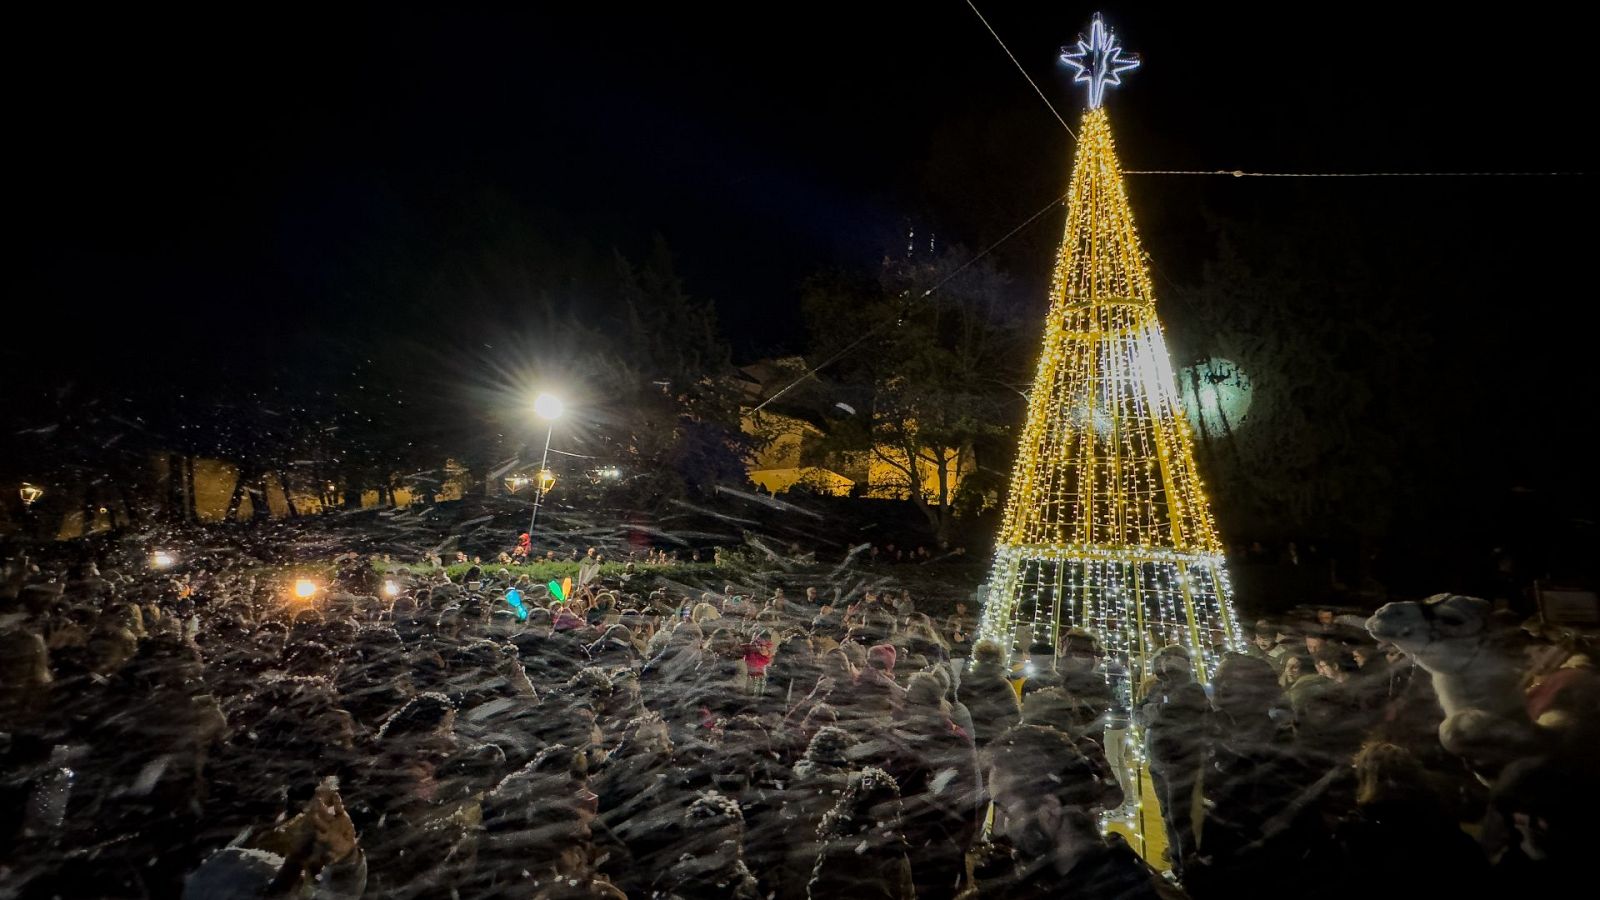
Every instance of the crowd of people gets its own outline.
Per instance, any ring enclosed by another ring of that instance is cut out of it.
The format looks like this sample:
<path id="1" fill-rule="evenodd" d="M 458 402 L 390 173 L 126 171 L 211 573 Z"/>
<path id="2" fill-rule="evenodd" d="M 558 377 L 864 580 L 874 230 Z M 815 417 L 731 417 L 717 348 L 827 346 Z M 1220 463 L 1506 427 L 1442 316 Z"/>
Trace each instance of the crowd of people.
<path id="1" fill-rule="evenodd" d="M 1257 622 L 1244 652 L 1230 654 L 1202 685 L 1180 647 L 1165 648 L 1124 709 L 1095 636 L 1068 631 L 1060 643 L 1011 648 L 977 638 L 966 606 L 932 617 L 903 591 L 849 593 L 843 584 L 698 590 L 595 575 L 566 598 L 491 566 L 453 581 L 442 571 L 356 569 L 310 593 L 242 565 L 172 577 L 84 561 L 61 566 L 7 559 L 0 606 L 0 897 L 852 898 L 1276 896 L 1313 899 L 1553 889 L 1574 876 L 1593 883 L 1579 860 L 1591 844 L 1597 677 L 1582 637 L 1516 631 L 1528 722 L 1545 740 L 1492 770 L 1444 749 L 1438 732 L 1445 715 L 1429 674 L 1403 651 L 1333 621 Z M 1108 734 L 1131 734 L 1156 786 L 1167 856 L 1147 861 L 1103 825 L 1141 801 Z"/>

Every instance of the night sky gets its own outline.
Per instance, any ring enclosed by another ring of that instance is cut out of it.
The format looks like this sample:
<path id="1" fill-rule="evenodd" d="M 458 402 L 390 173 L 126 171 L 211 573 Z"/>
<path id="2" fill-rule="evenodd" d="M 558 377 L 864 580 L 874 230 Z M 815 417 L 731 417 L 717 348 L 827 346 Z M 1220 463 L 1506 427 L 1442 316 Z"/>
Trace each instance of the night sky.
<path id="1" fill-rule="evenodd" d="M 9 381 L 20 390 L 125 372 L 181 355 L 179 379 L 327 349 L 330 328 L 382 333 L 390 294 L 384 279 L 433 254 L 467 253 L 504 223 L 641 256 L 657 233 L 667 240 L 690 294 L 713 299 L 739 359 L 797 348 L 799 282 L 823 266 L 869 265 L 908 221 L 966 248 L 985 247 L 1064 190 L 1073 144 L 963 1 L 883 3 L 584 5 L 585 12 L 554 14 L 531 5 L 461 12 L 378 6 L 79 10 L 14 22 L 6 65 L 12 90 L 8 203 L 16 226 L 7 277 Z M 1102 9 L 1126 46 L 1146 62 L 1109 101 L 1125 167 L 1289 171 L 1582 171 L 1580 118 L 1593 82 L 1580 67 L 1580 28 L 1559 18 L 1373 13 L 1372 5 L 1280 5 L 1273 14 L 1130 3 Z M 1593 292 L 1577 280 L 1592 230 L 1576 218 L 1592 207 L 1591 178 L 1291 180 L 1131 177 L 1129 191 L 1162 284 L 1192 282 L 1215 246 L 1208 215 L 1298 224 L 1325 214 L 1359 222 L 1373 244 L 1458 276 L 1436 295 L 1416 297 L 1438 324 L 1426 351 L 1483 363 L 1481 420 L 1426 426 L 1461 429 L 1465 439 L 1573 444 L 1582 432 L 1559 412 L 1594 389 L 1585 336 L 1560 324 Z M 1086 26 L 1094 6 L 985 2 L 979 7 L 1071 123 L 1083 104 L 1055 57 Z M 1062 220 L 1053 213 L 997 250 L 996 261 L 1038 305 Z M 1570 398 L 1523 410 L 1515 399 L 1527 392 Z"/>

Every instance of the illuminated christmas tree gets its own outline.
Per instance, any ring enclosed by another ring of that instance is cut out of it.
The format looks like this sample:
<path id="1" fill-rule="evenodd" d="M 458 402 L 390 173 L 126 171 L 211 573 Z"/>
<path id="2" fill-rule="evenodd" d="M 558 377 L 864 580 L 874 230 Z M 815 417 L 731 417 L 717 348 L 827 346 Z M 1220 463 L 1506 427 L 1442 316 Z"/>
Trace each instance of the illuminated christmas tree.
<path id="1" fill-rule="evenodd" d="M 1223 650 L 1239 644 L 1221 546 L 1193 455 L 1193 441 L 1155 307 L 1152 283 L 1126 194 L 1102 98 L 1104 88 L 1139 63 L 1122 52 L 1096 15 L 1090 37 L 1062 55 L 1089 90 L 1067 202 L 1066 230 L 1055 267 L 1049 313 L 979 631 L 1008 649 L 1058 640 L 1062 631 L 1080 626 L 1099 636 L 1110 657 L 1132 677 L 1120 680 L 1125 704 L 1135 702 L 1155 651 L 1174 644 L 1187 648 L 1197 677 L 1206 682 Z"/>

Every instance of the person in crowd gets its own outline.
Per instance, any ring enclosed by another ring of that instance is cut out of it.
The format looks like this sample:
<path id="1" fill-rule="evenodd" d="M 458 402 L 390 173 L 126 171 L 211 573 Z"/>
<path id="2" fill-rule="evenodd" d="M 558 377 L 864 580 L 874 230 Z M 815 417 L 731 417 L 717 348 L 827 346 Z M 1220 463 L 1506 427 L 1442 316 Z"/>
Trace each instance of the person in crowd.
<path id="1" fill-rule="evenodd" d="M 1145 729 L 1150 772 L 1160 806 L 1168 841 L 1168 861 L 1173 870 L 1180 873 L 1188 855 L 1194 851 L 1194 811 L 1196 788 L 1204 758 L 1204 742 L 1210 703 L 1204 690 L 1196 680 L 1187 650 L 1180 645 L 1171 645 L 1158 650 L 1152 660 L 1153 678 L 1138 713 Z"/>
<path id="2" fill-rule="evenodd" d="M 1172 894 L 1161 886 L 1160 876 L 1117 835 L 1105 835 L 1098 820 L 1109 798 L 1094 764 L 1082 754 L 1069 736 L 1051 727 L 1023 724 L 1007 730 L 984 750 L 986 778 L 994 802 L 996 845 L 980 850 L 986 877 L 978 877 L 962 897 L 1025 900 L 1067 896 L 1123 898 L 1127 900 L 1152 900 Z"/>
<path id="3" fill-rule="evenodd" d="M 819 851 L 813 865 L 806 896 L 810 900 L 840 897 L 858 897 L 867 900 L 913 900 L 917 896 L 905 838 L 901 831 L 901 792 L 893 776 L 881 769 L 867 767 L 851 774 L 835 805 L 824 816 L 818 828 Z"/>
<path id="4" fill-rule="evenodd" d="M 1003 665 L 1001 647 L 993 641 L 979 641 L 973 648 L 972 665 L 961 679 L 958 695 L 971 713 L 975 731 L 973 738 L 980 749 L 1000 734 L 1020 722 L 1021 710 L 1019 698 L 1012 686 Z"/>
<path id="5" fill-rule="evenodd" d="M 1503 653 L 1531 731 L 1494 768 L 1470 767 L 1441 747 L 1436 675 L 1401 650 L 1333 630 L 1308 654 L 1316 620 L 1259 622 L 1242 654 L 1208 647 L 1203 684 L 1180 646 L 1146 659 L 1153 677 L 1139 685 L 1095 633 L 1071 628 L 1051 647 L 974 642 L 967 656 L 935 591 L 852 587 L 843 577 L 781 607 L 738 599 L 772 590 L 771 572 L 741 574 L 750 587 L 700 593 L 650 567 L 604 569 L 562 601 L 509 571 L 407 570 L 386 560 L 343 558 L 336 591 L 291 598 L 257 565 L 220 558 L 175 575 L 117 563 L 118 549 L 63 546 L 7 560 L 0 590 L 0 884 L 16 896 L 586 897 L 913 897 L 1170 896 L 1180 888 L 1203 900 L 1267 893 L 1309 898 L 1484 892 L 1538 894 L 1585 883 L 1584 852 L 1594 841 L 1596 676 L 1586 640 L 1551 628 L 1484 645 L 1483 653 Z M 1153 789 L 1173 872 L 1161 879 L 1101 822 L 1126 822 Z M 1141 785 L 1130 723 L 1141 723 L 1152 785 Z M 1033 662 L 1037 670 L 1015 685 L 1006 661 Z M 522 591 L 525 619 L 501 598 L 511 585 Z"/>

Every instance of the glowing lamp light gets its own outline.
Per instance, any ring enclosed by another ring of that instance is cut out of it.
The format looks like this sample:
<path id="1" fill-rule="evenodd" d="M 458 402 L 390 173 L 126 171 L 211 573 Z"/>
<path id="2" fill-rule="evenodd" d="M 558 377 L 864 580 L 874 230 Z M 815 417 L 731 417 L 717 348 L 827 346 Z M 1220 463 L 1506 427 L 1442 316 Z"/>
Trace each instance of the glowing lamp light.
<path id="1" fill-rule="evenodd" d="M 401 590 L 398 582 L 391 580 L 386 580 L 383 585 L 383 593 L 387 596 L 392 598 L 398 596 Z"/>
<path id="2" fill-rule="evenodd" d="M 158 551 L 152 554 L 150 562 L 152 567 L 158 569 L 166 569 L 175 565 L 177 560 L 173 554 L 165 551 Z"/>
<path id="3" fill-rule="evenodd" d="M 564 403 L 558 398 L 548 393 L 541 393 L 536 398 L 533 405 L 534 411 L 541 419 L 552 420 L 559 418 L 564 413 Z"/>
<path id="4" fill-rule="evenodd" d="M 527 476 L 521 475 L 515 475 L 505 479 L 505 483 L 509 491 L 514 493 L 525 487 L 529 484 L 530 480 Z"/>
<path id="5" fill-rule="evenodd" d="M 296 597 L 300 599 L 309 599 L 315 595 L 318 590 L 318 586 L 316 582 L 307 578 L 296 579 L 293 585 L 293 592 Z"/>
<path id="6" fill-rule="evenodd" d="M 540 491 L 546 493 L 553 489 L 556 483 L 556 476 L 550 469 L 543 469 L 538 474 L 538 483 Z"/>
<path id="7" fill-rule="evenodd" d="M 30 507 L 44 495 L 44 490 L 37 486 L 27 483 L 22 483 L 20 490 L 20 498 L 25 507 Z"/>

